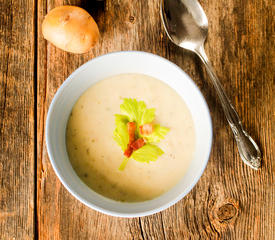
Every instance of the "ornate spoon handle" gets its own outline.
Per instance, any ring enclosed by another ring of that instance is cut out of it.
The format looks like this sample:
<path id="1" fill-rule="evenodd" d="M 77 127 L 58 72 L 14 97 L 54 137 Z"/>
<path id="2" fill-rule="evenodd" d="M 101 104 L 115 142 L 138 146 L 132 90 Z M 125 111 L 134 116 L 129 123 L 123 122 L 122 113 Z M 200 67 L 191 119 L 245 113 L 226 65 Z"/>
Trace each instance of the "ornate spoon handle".
<path id="1" fill-rule="evenodd" d="M 195 50 L 195 52 L 200 58 L 206 67 L 207 71 L 220 99 L 221 103 L 223 109 L 228 122 L 234 134 L 235 139 L 237 143 L 238 149 L 242 160 L 253 169 L 258 170 L 261 165 L 261 153 L 258 146 L 252 138 L 244 130 L 238 115 L 224 91 L 224 90 L 218 78 L 214 72 L 212 67 L 208 59 L 203 47 L 199 47 L 201 48 Z"/>

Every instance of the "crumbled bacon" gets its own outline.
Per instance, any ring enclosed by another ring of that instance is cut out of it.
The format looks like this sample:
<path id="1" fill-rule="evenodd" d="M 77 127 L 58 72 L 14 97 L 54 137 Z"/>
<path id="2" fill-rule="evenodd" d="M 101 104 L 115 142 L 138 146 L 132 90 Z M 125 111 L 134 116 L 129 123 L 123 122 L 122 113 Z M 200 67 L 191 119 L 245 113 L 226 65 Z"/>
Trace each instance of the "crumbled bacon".
<path id="1" fill-rule="evenodd" d="M 130 157 L 133 151 L 133 149 L 128 143 L 128 146 L 126 150 L 124 152 L 124 156 L 128 158 Z"/>
<path id="2" fill-rule="evenodd" d="M 125 155 L 128 159 L 130 157 L 133 152 L 133 151 L 137 150 L 143 146 L 146 144 L 144 143 L 146 143 L 144 138 L 140 138 L 136 140 L 135 139 L 136 123 L 134 122 L 129 122 L 128 121 L 127 126 L 129 137 L 129 143 L 126 150 L 124 152 L 124 157 Z M 152 133 L 153 131 L 153 125 L 151 124 L 145 124 L 140 127 L 141 133 L 143 135 L 148 135 Z"/>
<path id="3" fill-rule="evenodd" d="M 151 123 L 146 123 L 148 124 L 144 124 L 139 127 L 140 131 L 141 134 L 144 135 L 149 135 L 153 133 L 153 124 Z"/>
<path id="4" fill-rule="evenodd" d="M 129 145 L 135 141 L 135 137 L 136 123 L 134 122 L 128 122 L 127 125 L 129 137 Z"/>
<path id="5" fill-rule="evenodd" d="M 131 144 L 130 146 L 134 151 L 139 149 L 140 148 L 145 145 L 145 142 L 143 138 L 140 138 L 138 139 Z"/>

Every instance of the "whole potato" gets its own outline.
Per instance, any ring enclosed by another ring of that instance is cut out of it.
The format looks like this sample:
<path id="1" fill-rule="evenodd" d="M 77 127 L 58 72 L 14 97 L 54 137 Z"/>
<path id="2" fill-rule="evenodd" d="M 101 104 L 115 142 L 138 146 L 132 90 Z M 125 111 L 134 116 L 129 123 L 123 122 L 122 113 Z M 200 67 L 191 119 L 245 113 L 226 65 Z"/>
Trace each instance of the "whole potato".
<path id="1" fill-rule="evenodd" d="M 73 53 L 84 53 L 89 51 L 97 42 L 99 38 L 99 32 L 97 24 L 89 13 L 83 9 L 79 7 L 73 6 L 61 6 L 53 9 L 47 14 L 42 24 L 42 32 L 45 39 L 49 41 L 57 47 L 63 50 Z"/>

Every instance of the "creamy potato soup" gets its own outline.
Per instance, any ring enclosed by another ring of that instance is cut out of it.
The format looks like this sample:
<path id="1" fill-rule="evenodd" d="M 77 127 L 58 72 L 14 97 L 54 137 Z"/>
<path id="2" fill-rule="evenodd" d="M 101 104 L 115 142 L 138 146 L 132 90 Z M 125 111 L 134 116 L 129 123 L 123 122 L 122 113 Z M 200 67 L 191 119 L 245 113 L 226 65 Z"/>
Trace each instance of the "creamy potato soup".
<path id="1" fill-rule="evenodd" d="M 72 165 L 75 171 L 85 184 L 98 193 L 109 198 L 119 201 L 134 202 L 143 201 L 152 199 L 164 193 L 173 187 L 183 176 L 188 167 L 193 155 L 195 144 L 195 135 L 193 123 L 191 115 L 186 105 L 180 96 L 166 84 L 154 78 L 145 75 L 137 74 L 124 74 L 111 77 L 101 81 L 90 87 L 78 100 L 73 108 L 67 124 L 66 141 L 68 154 Z M 115 127 L 115 114 L 120 114 L 120 104 L 122 104 L 124 98 L 133 98 L 146 103 L 147 107 L 156 109 L 154 122 L 171 129 L 163 140 L 157 144 L 164 152 L 155 162 L 146 163 L 140 162 L 130 159 L 123 171 L 117 170 L 124 158 L 123 152 L 113 139 L 113 134 Z"/>

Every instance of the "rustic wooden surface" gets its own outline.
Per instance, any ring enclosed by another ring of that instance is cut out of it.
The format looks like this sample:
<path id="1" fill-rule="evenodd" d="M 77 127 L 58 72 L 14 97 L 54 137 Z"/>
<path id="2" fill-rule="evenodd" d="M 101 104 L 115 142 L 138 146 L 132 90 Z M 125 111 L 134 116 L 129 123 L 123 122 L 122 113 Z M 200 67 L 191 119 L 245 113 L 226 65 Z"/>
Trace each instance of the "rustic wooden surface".
<path id="1" fill-rule="evenodd" d="M 35 76 L 36 72 L 34 62 L 35 64 L 35 3 L 33 0 L 1 1 L 0 2 L 0 239 L 33 239 L 35 227 L 34 216 L 35 188 L 35 116 Z"/>
<path id="2" fill-rule="evenodd" d="M 45 1 L 25 0 L 9 1 L 1 0 L 0 7 L 0 147 L 0 239 L 158 239 L 275 239 L 275 188 L 274 184 L 275 124 L 274 37 L 274 23 L 272 13 L 272 0 L 224 0 L 220 1 L 200 0 L 209 20 L 209 35 L 206 45 L 206 50 L 227 93 L 234 104 L 246 128 L 257 141 L 263 152 L 263 168 L 256 172 L 243 164 L 238 155 L 237 148 L 212 86 L 205 71 L 197 57 L 173 45 L 166 36 L 159 17 L 159 0 L 108 0 L 101 2 L 90 0 L 83 1 L 77 0 L 69 1 L 51 0 Z M 212 117 L 214 134 L 213 148 L 207 168 L 196 186 L 183 200 L 163 212 L 143 218 L 125 219 L 106 216 L 88 208 L 72 197 L 62 185 L 53 171 L 48 158 L 45 143 L 45 121 L 49 105 L 57 89 L 68 76 L 78 67 L 93 57 L 114 51 L 139 50 L 151 52 L 165 57 L 183 68 L 193 79 L 200 88 L 208 102 Z M 41 24 L 44 16 L 52 8 L 65 4 L 78 5 L 89 11 L 98 23 L 101 34 L 101 42 L 90 52 L 83 55 L 76 55 L 63 52 L 44 40 L 41 33 Z"/>

